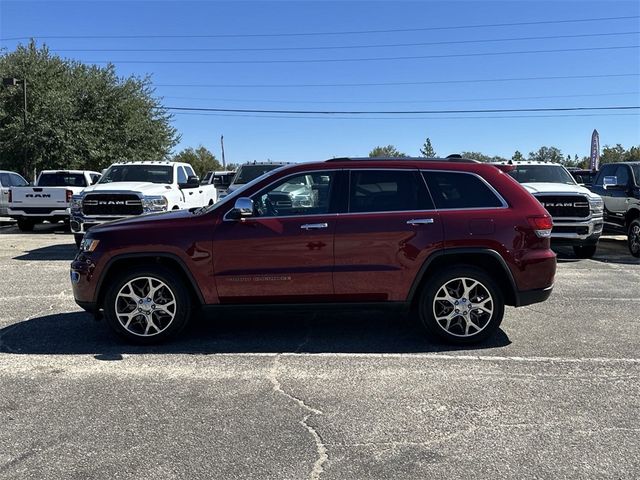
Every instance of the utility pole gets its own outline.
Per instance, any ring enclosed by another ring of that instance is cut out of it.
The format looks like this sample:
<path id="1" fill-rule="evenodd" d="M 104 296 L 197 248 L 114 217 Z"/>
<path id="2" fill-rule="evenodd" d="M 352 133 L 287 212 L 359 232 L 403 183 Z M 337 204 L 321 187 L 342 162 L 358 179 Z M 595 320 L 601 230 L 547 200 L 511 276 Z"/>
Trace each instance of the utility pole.
<path id="1" fill-rule="evenodd" d="M 221 146 L 222 162 L 223 170 L 226 170 L 226 168 L 225 153 L 224 148 L 223 135 L 221 135 L 220 142 L 221 142 Z"/>

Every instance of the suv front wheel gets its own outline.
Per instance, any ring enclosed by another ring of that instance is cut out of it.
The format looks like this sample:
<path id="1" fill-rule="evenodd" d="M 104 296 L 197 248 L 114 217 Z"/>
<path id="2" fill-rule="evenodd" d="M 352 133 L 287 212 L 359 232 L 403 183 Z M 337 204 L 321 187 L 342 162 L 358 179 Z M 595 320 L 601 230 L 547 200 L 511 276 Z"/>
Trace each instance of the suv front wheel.
<path id="1" fill-rule="evenodd" d="M 190 297 L 179 277 L 172 271 L 160 266 L 145 266 L 136 268 L 117 277 L 110 287 L 105 296 L 104 306 L 105 318 L 110 327 L 119 335 L 131 343 L 145 344 L 158 343 L 176 335 L 184 328 L 190 317 Z"/>
<path id="2" fill-rule="evenodd" d="M 452 268 L 430 280 L 423 290 L 419 305 L 419 316 L 422 324 L 429 333 L 453 344 L 469 344 L 482 341 L 492 335 L 498 328 L 504 316 L 504 300 L 502 292 L 495 281 L 482 270 L 472 266 L 461 266 Z"/>

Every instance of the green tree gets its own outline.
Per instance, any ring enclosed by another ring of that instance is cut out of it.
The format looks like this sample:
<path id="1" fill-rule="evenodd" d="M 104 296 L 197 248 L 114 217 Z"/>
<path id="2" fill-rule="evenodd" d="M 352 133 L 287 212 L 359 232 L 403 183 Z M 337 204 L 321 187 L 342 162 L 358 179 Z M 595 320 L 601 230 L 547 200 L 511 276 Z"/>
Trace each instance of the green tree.
<path id="1" fill-rule="evenodd" d="M 520 151 L 516 150 L 513 155 L 512 158 L 513 161 L 523 161 L 524 159 L 524 157 Z"/>
<path id="2" fill-rule="evenodd" d="M 171 117 L 156 98 L 149 78 L 118 77 L 113 65 L 101 67 L 64 59 L 51 53 L 46 46 L 38 48 L 33 40 L 29 45 L 17 47 L 15 51 L 0 55 L 0 76 L 27 80 L 28 121 L 26 130 L 23 124 L 23 96 L 21 87 L 0 87 L 0 168 L 16 170 L 28 176 L 36 169 L 78 168 L 99 170 L 118 160 L 157 160 L 166 158 L 180 137 L 170 123 Z"/>
<path id="3" fill-rule="evenodd" d="M 498 156 L 489 156 L 484 154 L 480 152 L 462 152 L 461 155 L 464 158 L 475 160 L 483 162 L 497 162 L 506 161 L 506 159 L 502 157 Z"/>
<path id="4" fill-rule="evenodd" d="M 222 166 L 211 152 L 204 146 L 201 145 L 195 149 L 190 147 L 182 150 L 173 157 L 173 161 L 189 163 L 201 179 L 209 171 L 218 171 L 222 170 Z"/>
<path id="5" fill-rule="evenodd" d="M 625 156 L 625 161 L 640 161 L 640 145 L 636 146 L 634 146 L 630 147 L 628 151 L 626 151 Z"/>
<path id="6" fill-rule="evenodd" d="M 399 151 L 395 146 L 391 145 L 385 146 L 377 146 L 369 153 L 369 157 L 374 158 L 379 157 L 402 158 L 406 158 L 407 156 L 406 154 Z"/>
<path id="7" fill-rule="evenodd" d="M 612 147 L 608 145 L 605 145 L 602 150 L 600 157 L 600 163 L 602 164 L 620 162 L 624 161 L 626 152 L 624 148 L 620 143 Z"/>
<path id="8" fill-rule="evenodd" d="M 530 152 L 528 160 L 535 161 L 548 162 L 561 163 L 564 159 L 563 155 L 560 149 L 553 147 L 548 147 L 544 146 L 534 152 Z"/>
<path id="9" fill-rule="evenodd" d="M 437 155 L 432 145 L 429 137 L 427 137 L 421 149 L 420 148 L 420 152 L 423 157 L 430 158 L 435 158 Z"/>

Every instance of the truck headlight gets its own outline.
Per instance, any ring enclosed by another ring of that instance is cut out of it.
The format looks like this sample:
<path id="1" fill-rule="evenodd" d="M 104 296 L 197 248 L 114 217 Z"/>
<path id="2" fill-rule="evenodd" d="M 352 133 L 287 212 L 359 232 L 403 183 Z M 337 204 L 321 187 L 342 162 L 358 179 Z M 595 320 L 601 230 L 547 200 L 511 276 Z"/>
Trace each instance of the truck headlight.
<path id="1" fill-rule="evenodd" d="M 76 212 L 80 212 L 82 208 L 82 202 L 83 198 L 82 195 L 75 195 L 71 196 L 70 209 L 72 213 Z"/>
<path id="2" fill-rule="evenodd" d="M 589 202 L 591 211 L 593 213 L 599 214 L 597 213 L 603 213 L 603 200 L 599 197 L 592 197 L 594 198 L 589 198 Z"/>
<path id="3" fill-rule="evenodd" d="M 144 196 L 142 199 L 143 210 L 145 213 L 166 211 L 168 206 L 168 200 L 163 196 Z"/>

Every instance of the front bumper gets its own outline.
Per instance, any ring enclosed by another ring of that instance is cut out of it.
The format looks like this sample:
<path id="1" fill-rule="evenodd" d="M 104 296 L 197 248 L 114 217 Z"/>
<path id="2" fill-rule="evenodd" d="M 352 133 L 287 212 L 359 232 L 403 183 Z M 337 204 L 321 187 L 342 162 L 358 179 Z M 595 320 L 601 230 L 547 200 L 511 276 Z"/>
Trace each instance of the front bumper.
<path id="1" fill-rule="evenodd" d="M 603 219 L 602 215 L 595 215 L 585 218 L 553 218 L 553 228 L 551 234 L 551 239 L 557 243 L 584 244 L 596 244 L 603 231 Z"/>

